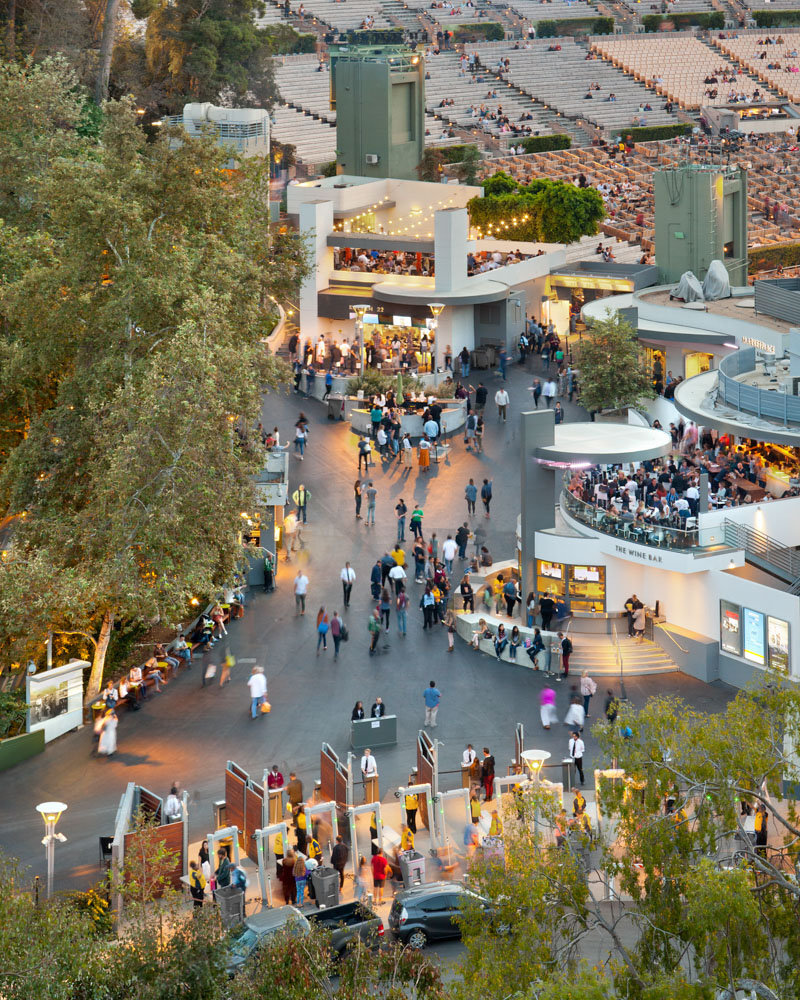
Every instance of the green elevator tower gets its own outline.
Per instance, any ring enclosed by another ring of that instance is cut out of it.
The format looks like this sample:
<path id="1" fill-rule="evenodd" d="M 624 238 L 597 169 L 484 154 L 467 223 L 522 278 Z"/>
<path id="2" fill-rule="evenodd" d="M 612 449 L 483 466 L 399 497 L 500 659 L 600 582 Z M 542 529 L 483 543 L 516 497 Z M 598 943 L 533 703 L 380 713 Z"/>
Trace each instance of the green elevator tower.
<path id="1" fill-rule="evenodd" d="M 688 163 L 674 168 L 658 170 L 654 176 L 655 210 L 655 240 L 656 262 L 660 270 L 662 283 L 676 282 L 685 271 L 690 270 L 702 281 L 712 260 L 719 259 L 725 264 L 732 285 L 743 285 L 747 283 L 748 231 L 747 200 L 747 171 L 739 165 L 711 165 Z"/>
<path id="2" fill-rule="evenodd" d="M 379 178 L 417 179 L 416 169 L 424 150 L 424 61 L 421 55 L 406 46 L 385 45 L 381 46 L 345 46 L 331 52 L 331 105 L 337 111 L 337 173 Z"/>

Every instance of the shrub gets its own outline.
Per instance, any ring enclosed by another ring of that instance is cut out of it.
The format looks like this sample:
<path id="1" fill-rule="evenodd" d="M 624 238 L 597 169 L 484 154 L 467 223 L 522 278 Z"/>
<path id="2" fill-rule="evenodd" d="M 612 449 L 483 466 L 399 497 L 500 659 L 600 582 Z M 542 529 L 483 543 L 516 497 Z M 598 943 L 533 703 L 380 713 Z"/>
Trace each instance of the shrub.
<path id="1" fill-rule="evenodd" d="M 709 12 L 688 12 L 671 14 L 664 16 L 657 14 L 644 15 L 641 20 L 646 32 L 657 32 L 664 23 L 670 23 L 675 30 L 681 30 L 693 26 L 705 29 L 722 29 L 725 25 L 725 14 L 719 11 Z"/>
<path id="2" fill-rule="evenodd" d="M 564 134 L 554 134 L 556 135 L 532 136 L 525 139 L 521 142 L 526 153 L 530 153 L 541 152 L 560 149 L 570 149 L 572 142 L 571 136 Z"/>
<path id="3" fill-rule="evenodd" d="M 16 736 L 25 730 L 27 706 L 22 690 L 17 689 L 12 691 L 0 691 L 0 739 Z"/>
<path id="4" fill-rule="evenodd" d="M 650 33 L 658 31 L 664 19 L 660 14 L 649 14 L 643 16 L 641 19 L 641 23 L 645 30 L 645 32 L 650 32 Z"/>
<path id="5" fill-rule="evenodd" d="M 795 10 L 773 11 L 759 10 L 753 12 L 753 16 L 758 27 L 787 26 L 800 23 L 800 11 Z"/>
<path id="6" fill-rule="evenodd" d="M 289 25 L 285 23 L 281 23 L 262 29 L 263 35 L 269 43 L 270 50 L 273 55 L 308 53 L 315 51 L 316 41 L 316 36 L 311 34 L 300 34 Z"/>
<path id="7" fill-rule="evenodd" d="M 772 246 L 750 248 L 748 252 L 749 262 L 749 273 L 753 274 L 763 271 L 775 270 L 780 265 L 787 267 L 800 265 L 800 243 L 783 243 Z"/>
<path id="8" fill-rule="evenodd" d="M 396 377 L 373 370 L 367 370 L 364 374 L 351 378 L 348 382 L 346 388 L 347 395 L 356 396 L 359 390 L 363 390 L 365 399 L 374 394 L 386 393 L 396 382 Z"/>
<path id="9" fill-rule="evenodd" d="M 335 159 L 323 165 L 321 172 L 322 176 L 327 178 L 336 176 L 337 165 Z"/>
<path id="10" fill-rule="evenodd" d="M 452 31 L 453 40 L 457 42 L 472 42 L 481 40 L 490 41 L 499 41 L 504 39 L 505 33 L 503 26 L 495 22 L 479 22 L 474 24 L 455 26 Z"/>
<path id="11" fill-rule="evenodd" d="M 453 399 L 455 395 L 456 382 L 443 382 L 441 383 L 433 389 L 433 394 L 439 399 Z"/>
<path id="12" fill-rule="evenodd" d="M 347 42 L 362 45 L 399 45 L 403 43 L 403 31 L 391 29 L 373 29 L 371 30 L 351 30 L 347 32 Z"/>
<path id="13" fill-rule="evenodd" d="M 547 20 L 539 21 L 536 26 L 537 37 L 542 38 L 585 35 L 590 34 L 611 34 L 614 30 L 614 17 L 600 17 L 598 18 L 586 18 Z"/>
<path id="14" fill-rule="evenodd" d="M 634 127 L 619 130 L 619 136 L 626 139 L 630 137 L 635 142 L 642 142 L 662 140 L 668 139 L 678 135 L 683 135 L 690 131 L 692 127 L 690 123 L 678 123 L 669 125 Z"/>

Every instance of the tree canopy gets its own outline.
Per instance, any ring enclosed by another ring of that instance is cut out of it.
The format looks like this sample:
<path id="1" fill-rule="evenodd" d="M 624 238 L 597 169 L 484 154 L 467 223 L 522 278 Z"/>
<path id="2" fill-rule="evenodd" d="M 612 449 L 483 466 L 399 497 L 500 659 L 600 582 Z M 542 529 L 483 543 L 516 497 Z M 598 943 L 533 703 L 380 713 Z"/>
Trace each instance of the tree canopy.
<path id="1" fill-rule="evenodd" d="M 14 522 L 12 547 L 0 570 L 5 641 L 39 641 L 48 630 L 85 635 L 95 659 L 88 693 L 98 690 L 110 630 L 119 619 L 177 621 L 192 596 L 209 594 L 231 577 L 242 556 L 238 542 L 241 511 L 256 509 L 251 476 L 263 459 L 248 430 L 257 422 L 263 388 L 278 385 L 286 369 L 262 347 L 271 299 L 294 289 L 307 267 L 303 245 L 291 236 L 270 236 L 267 216 L 268 166 L 248 160 L 234 173 L 223 169 L 229 154 L 209 139 L 146 140 L 129 101 L 108 105 L 100 142 L 48 161 L 34 190 L 46 213 L 46 229 L 37 231 L 26 222 L 0 230 L 0 255 L 15 262 L 0 286 L 2 320 L 0 402 L 7 452 L 0 473 L 0 499 Z"/>
<path id="2" fill-rule="evenodd" d="M 605 215 L 604 203 L 598 192 L 592 188 L 580 188 L 568 183 L 537 178 L 527 185 L 522 184 L 501 171 L 483 181 L 484 196 L 471 199 L 468 204 L 471 224 L 482 236 L 529 242 L 568 243 L 577 241 L 581 236 L 594 234 Z"/>
<path id="3" fill-rule="evenodd" d="M 616 312 L 607 314 L 605 318 L 593 321 L 580 341 L 577 364 L 580 372 L 581 404 L 590 411 L 613 410 L 628 406 L 633 407 L 656 396 L 652 379 L 647 369 L 643 350 L 630 323 Z"/>

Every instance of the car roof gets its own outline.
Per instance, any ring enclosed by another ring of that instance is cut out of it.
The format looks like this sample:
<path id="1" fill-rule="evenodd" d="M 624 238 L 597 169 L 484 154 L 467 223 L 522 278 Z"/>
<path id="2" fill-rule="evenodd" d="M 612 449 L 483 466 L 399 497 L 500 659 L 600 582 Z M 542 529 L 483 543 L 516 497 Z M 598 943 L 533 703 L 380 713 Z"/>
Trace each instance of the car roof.
<path id="1" fill-rule="evenodd" d="M 304 923 L 306 919 L 298 909 L 292 906 L 284 906 L 279 908 L 269 909 L 265 908 L 258 912 L 246 918 L 244 922 L 246 926 L 255 932 L 260 933 L 277 928 L 294 918 Z"/>
<path id="2" fill-rule="evenodd" d="M 445 893 L 463 891 L 469 888 L 462 882 L 441 881 L 423 884 L 405 889 L 397 893 L 396 899 L 413 901 L 416 899 Z"/>

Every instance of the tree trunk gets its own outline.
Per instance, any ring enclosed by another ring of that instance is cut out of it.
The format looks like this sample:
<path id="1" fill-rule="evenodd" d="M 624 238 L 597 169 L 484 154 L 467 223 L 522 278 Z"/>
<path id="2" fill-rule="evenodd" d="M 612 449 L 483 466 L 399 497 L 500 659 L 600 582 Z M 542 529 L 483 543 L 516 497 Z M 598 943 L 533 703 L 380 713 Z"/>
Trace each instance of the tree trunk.
<path id="1" fill-rule="evenodd" d="M 103 28 L 100 48 L 98 73 L 95 88 L 95 102 L 100 106 L 108 97 L 108 89 L 114 44 L 116 18 L 120 0 L 106 0 Z"/>
<path id="2" fill-rule="evenodd" d="M 6 45 L 6 57 L 8 61 L 12 61 L 15 56 L 16 14 L 16 8 L 17 4 L 16 0 L 7 0 Z"/>
<path id="3" fill-rule="evenodd" d="M 95 650 L 86 695 L 86 702 L 90 703 L 98 696 L 102 682 L 106 654 L 111 636 L 114 622 L 114 613 L 108 609 L 104 614 Z"/>

